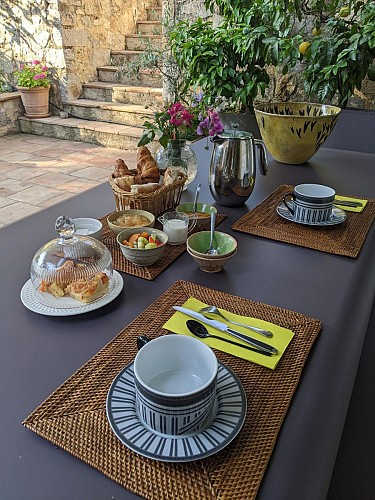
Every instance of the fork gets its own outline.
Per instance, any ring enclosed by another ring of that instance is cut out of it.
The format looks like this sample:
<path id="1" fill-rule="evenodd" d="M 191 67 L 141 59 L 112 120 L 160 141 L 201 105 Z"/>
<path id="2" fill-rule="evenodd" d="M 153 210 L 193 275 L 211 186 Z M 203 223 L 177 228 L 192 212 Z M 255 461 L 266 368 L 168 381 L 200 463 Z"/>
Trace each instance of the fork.
<path id="1" fill-rule="evenodd" d="M 207 306 L 209 307 L 204 307 L 199 310 L 199 312 L 205 316 L 209 314 L 214 315 L 216 315 L 222 318 L 228 322 L 251 330 L 256 332 L 269 338 L 273 336 L 273 333 L 267 330 L 251 326 L 238 322 L 231 320 L 224 316 L 216 306 Z"/>

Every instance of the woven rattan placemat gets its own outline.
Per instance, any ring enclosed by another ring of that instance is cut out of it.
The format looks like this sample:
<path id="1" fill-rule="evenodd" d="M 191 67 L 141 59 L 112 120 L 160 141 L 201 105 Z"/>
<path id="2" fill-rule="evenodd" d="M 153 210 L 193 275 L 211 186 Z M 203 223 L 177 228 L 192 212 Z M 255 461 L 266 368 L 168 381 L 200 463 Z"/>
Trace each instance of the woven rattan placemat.
<path id="1" fill-rule="evenodd" d="M 232 225 L 232 229 L 238 231 L 279 241 L 313 249 L 333 254 L 356 258 L 362 247 L 368 232 L 375 217 L 375 199 L 369 199 L 367 205 L 361 213 L 347 212 L 347 220 L 335 226 L 315 227 L 299 224 L 284 219 L 275 211 L 285 193 L 292 191 L 295 186 L 287 185 L 281 185 L 262 202 L 250 212 L 241 218 Z"/>
<path id="2" fill-rule="evenodd" d="M 26 427 L 100 471 L 126 488 L 148 499 L 179 500 L 217 499 L 238 500 L 249 500 L 255 497 L 263 477 L 279 432 L 311 348 L 321 328 L 321 323 L 317 320 L 298 313 L 227 294 L 185 281 L 178 281 L 171 287 L 63 384 L 23 422 Z M 237 438 L 222 451 L 204 460 L 185 463 L 169 463 L 151 460 L 135 453 L 123 445 L 114 435 L 106 418 L 106 397 L 114 377 L 136 356 L 136 339 L 140 334 L 154 338 L 167 332 L 161 327 L 173 313 L 172 305 L 181 305 L 191 296 L 239 314 L 257 317 L 293 330 L 295 335 L 275 371 L 260 366 L 216 350 L 217 357 L 235 372 L 241 381 L 247 396 L 248 408 L 244 425 Z"/>
<path id="3" fill-rule="evenodd" d="M 116 237 L 110 229 L 106 221 L 109 214 L 99 219 L 103 225 L 103 232 L 102 241 L 107 247 L 111 253 L 113 261 L 113 267 L 118 271 L 133 275 L 150 281 L 154 279 L 160 274 L 183 253 L 186 251 L 186 244 L 178 245 L 168 245 L 166 250 L 164 253 L 162 258 L 151 266 L 138 266 L 127 260 L 122 253 L 116 240 Z M 223 214 L 217 214 L 215 227 L 217 227 L 227 216 Z M 209 230 L 209 222 L 200 227 L 199 230 Z M 157 221 L 154 226 L 159 229 L 162 229 L 161 224 Z"/>

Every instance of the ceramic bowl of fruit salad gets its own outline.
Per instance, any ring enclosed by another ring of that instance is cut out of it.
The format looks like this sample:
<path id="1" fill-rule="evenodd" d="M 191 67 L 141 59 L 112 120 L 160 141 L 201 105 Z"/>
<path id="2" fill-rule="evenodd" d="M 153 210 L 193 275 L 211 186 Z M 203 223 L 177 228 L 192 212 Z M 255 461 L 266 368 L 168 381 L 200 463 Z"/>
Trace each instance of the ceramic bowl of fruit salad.
<path id="1" fill-rule="evenodd" d="M 120 232 L 117 236 L 117 241 L 125 258 L 134 264 L 140 266 L 148 266 L 153 264 L 163 257 L 168 238 L 167 234 L 163 231 L 152 228 L 142 228 L 141 230 L 137 229 L 126 229 Z"/>

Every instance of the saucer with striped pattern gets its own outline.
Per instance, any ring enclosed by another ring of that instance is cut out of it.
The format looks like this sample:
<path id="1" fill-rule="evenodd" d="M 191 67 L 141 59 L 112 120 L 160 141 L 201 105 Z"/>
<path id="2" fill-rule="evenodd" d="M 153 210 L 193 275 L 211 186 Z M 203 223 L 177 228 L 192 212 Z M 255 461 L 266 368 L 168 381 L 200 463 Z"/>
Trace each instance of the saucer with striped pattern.
<path id="1" fill-rule="evenodd" d="M 205 458 L 218 452 L 227 446 L 238 434 L 245 420 L 247 406 L 246 395 L 241 383 L 234 373 L 224 363 L 218 362 L 217 399 L 217 411 L 211 423 L 204 429 L 194 434 L 179 436 L 174 436 L 155 433 L 140 420 L 136 410 L 136 399 L 134 377 L 133 362 L 126 366 L 115 378 L 108 393 L 106 407 L 107 415 L 111 428 L 121 442 L 136 453 L 155 460 L 169 462 L 187 462 Z"/>
<path id="2" fill-rule="evenodd" d="M 304 222 L 295 220 L 293 216 L 288 210 L 283 203 L 280 203 L 276 210 L 278 214 L 286 220 L 300 224 L 319 227 L 333 226 L 341 223 L 345 221 L 347 217 L 345 212 L 339 208 L 334 206 L 332 209 L 332 217 L 326 221 L 322 222 Z"/>

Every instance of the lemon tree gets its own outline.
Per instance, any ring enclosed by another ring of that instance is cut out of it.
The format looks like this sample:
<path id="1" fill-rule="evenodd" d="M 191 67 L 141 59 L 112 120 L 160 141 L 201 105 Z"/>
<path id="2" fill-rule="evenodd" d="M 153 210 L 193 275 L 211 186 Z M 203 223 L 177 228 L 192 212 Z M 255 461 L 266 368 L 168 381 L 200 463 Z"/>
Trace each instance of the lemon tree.
<path id="1" fill-rule="evenodd" d="M 331 100 L 338 95 L 339 105 L 344 108 L 356 89 L 361 89 L 362 84 L 366 77 L 373 80 L 374 76 L 375 40 L 375 2 L 367 2 L 358 1 L 342 6 L 336 10 L 336 14 L 326 18 L 324 25 L 324 31 L 321 36 L 312 37 L 308 52 L 303 59 L 304 68 L 303 77 L 306 92 L 310 95 L 314 95 L 320 100 Z"/>
<path id="2" fill-rule="evenodd" d="M 174 56 L 181 68 L 187 70 L 186 85 L 200 88 L 211 105 L 219 97 L 223 97 L 230 103 L 240 103 L 244 111 L 252 110 L 254 100 L 265 92 L 270 83 L 268 68 L 272 65 L 285 74 L 302 67 L 302 78 L 306 94 L 321 101 L 337 98 L 340 106 L 344 107 L 355 90 L 360 89 L 365 77 L 373 78 L 375 51 L 375 0 L 202 0 L 208 12 L 206 19 L 179 22 L 168 34 L 168 42 Z M 218 14 L 221 22 L 211 22 L 210 14 Z"/>

